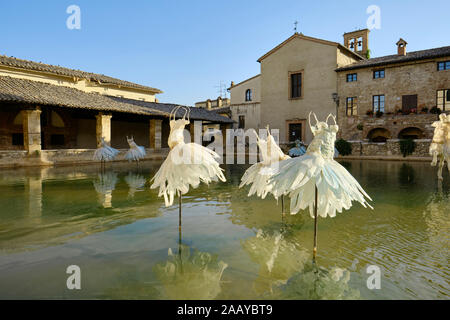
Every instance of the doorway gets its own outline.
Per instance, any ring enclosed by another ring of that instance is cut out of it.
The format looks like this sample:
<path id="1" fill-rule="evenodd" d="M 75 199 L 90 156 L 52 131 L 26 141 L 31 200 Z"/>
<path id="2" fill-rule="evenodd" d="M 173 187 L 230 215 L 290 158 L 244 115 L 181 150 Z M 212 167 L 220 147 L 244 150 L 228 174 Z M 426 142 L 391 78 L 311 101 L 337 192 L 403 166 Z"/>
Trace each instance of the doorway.
<path id="1" fill-rule="evenodd" d="M 293 142 L 297 140 L 303 141 L 302 140 L 302 123 L 290 123 L 289 126 L 289 142 Z"/>

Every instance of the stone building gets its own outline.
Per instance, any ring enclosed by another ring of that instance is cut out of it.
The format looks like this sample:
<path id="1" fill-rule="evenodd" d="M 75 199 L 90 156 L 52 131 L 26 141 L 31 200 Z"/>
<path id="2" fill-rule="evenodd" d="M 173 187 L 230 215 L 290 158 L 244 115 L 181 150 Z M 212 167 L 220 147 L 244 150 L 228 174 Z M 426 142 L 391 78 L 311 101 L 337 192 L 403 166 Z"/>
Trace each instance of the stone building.
<path id="1" fill-rule="evenodd" d="M 372 142 L 384 142 L 388 139 L 399 139 L 403 138 L 428 139 L 432 138 L 434 128 L 430 124 L 437 119 L 437 114 L 429 112 L 438 109 L 442 111 L 450 111 L 450 46 L 446 47 L 410 52 L 406 51 L 406 40 L 400 39 L 397 43 L 397 54 L 365 60 L 337 69 L 338 79 L 339 109 L 339 122 L 341 129 L 340 133 L 343 138 L 349 140 L 366 140 Z"/>
<path id="2" fill-rule="evenodd" d="M 263 128 L 267 125 L 274 129 L 279 129 L 280 139 L 280 144 L 285 145 L 298 139 L 308 143 L 312 140 L 312 134 L 307 127 L 307 118 L 310 111 L 314 111 L 319 117 L 325 117 L 330 113 L 336 113 L 336 104 L 333 98 L 337 91 L 337 74 L 334 69 L 365 59 L 360 54 L 338 43 L 306 36 L 300 33 L 296 33 L 259 58 L 261 73 L 254 77 L 243 81 L 230 87 L 231 97 L 232 118 L 239 123 L 239 117 L 245 120 L 245 129 L 252 128 L 256 129 Z M 247 94 L 250 90 L 253 99 L 247 102 Z"/>
<path id="3" fill-rule="evenodd" d="M 195 103 L 195 107 L 199 108 L 203 108 L 209 110 L 214 110 L 219 108 L 228 107 L 230 104 L 230 99 L 228 98 L 222 98 L 220 95 L 218 98 L 214 100 L 208 99 L 204 101 L 197 102 Z"/>
<path id="4" fill-rule="evenodd" d="M 155 97 L 161 90 L 102 75 L 3 56 L 0 56 L 0 166 L 36 164 L 42 163 L 91 161 L 94 150 L 99 145 L 101 136 L 113 147 L 120 149 L 129 148 L 125 136 L 134 136 L 136 143 L 150 149 L 148 153 L 149 157 L 166 148 L 169 131 L 168 119 L 170 112 L 177 105 L 165 103 L 159 103 Z M 212 123 L 228 127 L 233 121 L 214 112 L 199 108 L 192 108 L 191 119 L 207 125 Z"/>
<path id="5" fill-rule="evenodd" d="M 260 74 L 236 84 L 232 82 L 229 88 L 231 99 L 231 103 L 230 107 L 231 117 L 234 122 L 234 128 L 247 130 L 251 128 L 258 130 L 261 126 L 260 119 L 261 93 L 260 86 L 261 75 Z"/>
<path id="6" fill-rule="evenodd" d="M 314 111 L 320 119 L 331 113 L 336 114 L 340 127 L 340 136 L 346 140 L 362 142 L 354 148 L 358 154 L 374 154 L 376 149 L 381 154 L 398 155 L 399 139 L 408 138 L 416 139 L 421 151 L 419 155 L 424 155 L 433 133 L 432 122 L 437 119 L 437 112 L 450 112 L 450 46 L 412 52 L 407 52 L 407 42 L 401 38 L 396 44 L 397 53 L 389 56 L 370 58 L 369 41 L 369 29 L 364 29 L 345 33 L 343 45 L 335 42 L 310 37 L 296 33 L 258 59 L 261 70 L 261 74 L 230 87 L 232 109 L 235 104 L 246 106 L 246 92 L 252 84 L 257 88 L 259 112 L 252 114 L 252 125 L 245 124 L 245 128 L 251 127 L 258 129 L 267 125 L 280 130 L 280 144 L 286 144 L 297 139 L 310 143 L 312 135 L 307 125 L 307 117 L 310 111 Z M 239 123 L 239 112 L 247 114 L 249 109 L 240 108 L 231 112 L 233 120 Z M 392 147 L 387 151 L 379 144 L 388 142 Z M 377 145 L 365 147 L 368 143 Z"/>

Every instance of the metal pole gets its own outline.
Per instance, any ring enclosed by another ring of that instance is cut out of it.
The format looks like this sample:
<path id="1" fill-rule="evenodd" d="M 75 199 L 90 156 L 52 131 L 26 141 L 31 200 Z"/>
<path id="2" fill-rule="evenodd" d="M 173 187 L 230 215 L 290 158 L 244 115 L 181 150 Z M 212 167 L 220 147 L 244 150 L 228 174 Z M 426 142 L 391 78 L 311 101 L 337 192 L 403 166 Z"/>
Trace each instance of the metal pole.
<path id="1" fill-rule="evenodd" d="M 318 190 L 316 185 L 315 187 L 315 194 L 314 213 L 314 239 L 313 258 L 313 263 L 317 262 L 316 261 L 317 245 L 317 226 L 318 220 L 317 222 L 318 215 L 317 217 L 318 198 Z"/>
<path id="2" fill-rule="evenodd" d="M 182 217 L 182 196 L 180 191 L 179 193 L 179 230 L 181 233 Z"/>

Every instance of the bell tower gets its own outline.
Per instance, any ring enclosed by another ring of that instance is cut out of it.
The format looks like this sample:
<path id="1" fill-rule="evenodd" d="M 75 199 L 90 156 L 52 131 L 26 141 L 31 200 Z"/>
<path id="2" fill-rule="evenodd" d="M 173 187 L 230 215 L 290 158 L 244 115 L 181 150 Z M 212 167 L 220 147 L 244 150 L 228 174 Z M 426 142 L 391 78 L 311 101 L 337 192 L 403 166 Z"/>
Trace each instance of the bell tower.
<path id="1" fill-rule="evenodd" d="M 366 56 L 369 49 L 369 29 L 360 29 L 362 30 L 357 30 L 352 32 L 344 33 L 344 46 L 353 51 L 364 56 Z"/>

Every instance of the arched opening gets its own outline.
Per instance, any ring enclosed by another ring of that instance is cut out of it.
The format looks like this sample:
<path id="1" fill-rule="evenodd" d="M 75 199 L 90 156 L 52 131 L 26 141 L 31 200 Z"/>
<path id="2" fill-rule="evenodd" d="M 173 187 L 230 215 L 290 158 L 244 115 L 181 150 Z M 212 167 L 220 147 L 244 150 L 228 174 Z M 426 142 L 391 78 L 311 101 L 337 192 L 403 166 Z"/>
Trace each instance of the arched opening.
<path id="1" fill-rule="evenodd" d="M 252 101 L 252 91 L 251 89 L 247 89 L 245 93 L 245 101 Z"/>
<path id="2" fill-rule="evenodd" d="M 66 126 L 64 121 L 59 112 L 46 108 L 43 108 L 40 118 L 41 120 L 41 146 L 43 150 L 48 149 L 58 149 L 67 148 L 68 146 Z"/>
<path id="3" fill-rule="evenodd" d="M 390 132 L 387 129 L 383 128 L 377 128 L 370 130 L 367 136 L 370 142 L 378 142 L 376 143 L 385 142 L 392 137 L 391 136 Z"/>
<path id="4" fill-rule="evenodd" d="M 11 144 L 14 149 L 22 149 L 24 145 L 23 124 L 23 116 L 22 112 L 18 112 L 14 118 L 12 124 L 13 124 L 11 132 Z"/>
<path id="5" fill-rule="evenodd" d="M 398 137 L 400 139 L 419 139 L 423 138 L 423 131 L 420 129 L 416 127 L 409 127 L 403 129 L 399 132 Z"/>

